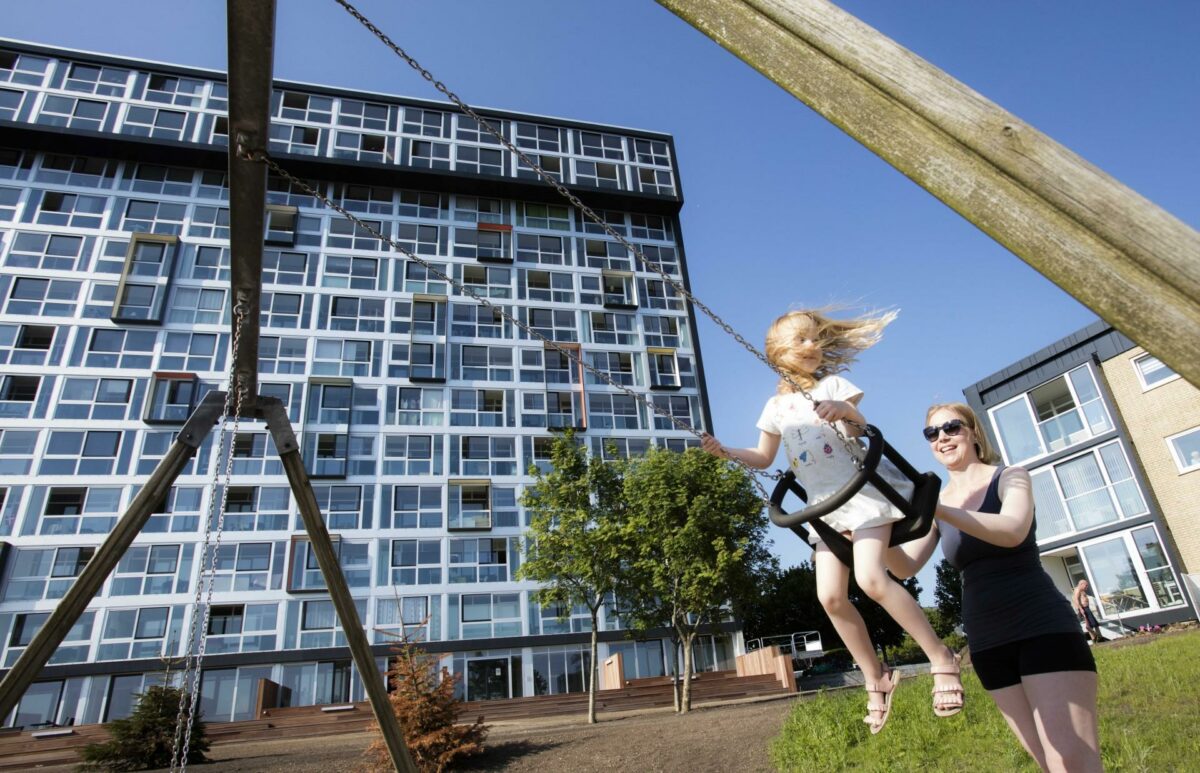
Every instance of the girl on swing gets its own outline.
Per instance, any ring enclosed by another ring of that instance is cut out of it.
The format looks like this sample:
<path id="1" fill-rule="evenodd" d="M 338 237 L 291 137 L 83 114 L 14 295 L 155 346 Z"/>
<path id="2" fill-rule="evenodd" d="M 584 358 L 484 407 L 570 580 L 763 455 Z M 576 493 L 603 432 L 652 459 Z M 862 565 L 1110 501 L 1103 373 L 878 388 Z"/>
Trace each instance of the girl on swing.
<path id="1" fill-rule="evenodd" d="M 844 436 L 856 437 L 867 422 L 857 407 L 864 393 L 838 374 L 879 339 L 885 326 L 895 319 L 896 311 L 845 320 L 832 319 L 822 310 L 788 312 L 774 322 L 766 335 L 766 355 L 772 366 L 812 394 L 812 403 L 783 378 L 766 405 L 756 426 L 762 431 L 757 448 L 726 448 L 713 436 L 705 436 L 702 448 L 713 456 L 738 459 L 753 468 L 771 467 L 782 440 L 790 467 L 814 504 L 836 492 L 856 470 L 852 458 L 833 428 L 836 421 Z M 891 561 L 901 576 L 910 576 L 924 561 L 889 546 L 891 525 L 905 516 L 869 484 L 840 509 L 822 518 L 830 526 L 852 540 L 855 577 L 859 586 L 911 635 L 929 659 L 934 676 L 933 711 L 938 716 L 950 716 L 961 711 L 964 701 L 957 658 L 938 638 L 915 599 L 886 573 Z M 864 621 L 847 596 L 850 571 L 812 531 L 818 598 L 864 676 L 869 700 L 864 721 L 875 735 L 887 722 L 899 673 L 884 667 L 877 658 Z M 878 471 L 903 496 L 911 496 L 912 484 L 884 459 Z M 937 539 L 926 538 L 913 550 L 929 553 Z"/>

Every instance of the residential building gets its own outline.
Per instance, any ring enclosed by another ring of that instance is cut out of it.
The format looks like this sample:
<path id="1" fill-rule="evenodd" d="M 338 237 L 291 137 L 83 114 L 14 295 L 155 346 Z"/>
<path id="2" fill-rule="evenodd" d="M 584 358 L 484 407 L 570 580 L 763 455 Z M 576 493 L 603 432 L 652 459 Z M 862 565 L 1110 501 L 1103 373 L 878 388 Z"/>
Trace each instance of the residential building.
<path id="1" fill-rule="evenodd" d="M 1172 392 L 1155 394 L 1153 387 L 1173 378 L 1156 359 L 1152 362 L 1128 338 L 1099 321 L 964 389 L 968 403 L 979 413 L 1005 464 L 1021 465 L 1030 470 L 1036 507 L 1037 540 L 1044 568 L 1068 597 L 1079 580 L 1088 579 L 1098 616 L 1112 636 L 1134 627 L 1196 618 L 1196 607 L 1182 580 L 1187 568 L 1177 544 L 1196 545 L 1197 510 L 1174 490 L 1196 489 L 1200 480 L 1168 480 L 1156 454 L 1189 449 L 1186 429 L 1200 424 L 1200 404 L 1193 387 L 1180 383 Z M 1176 411 L 1158 421 L 1146 420 L 1158 406 Z M 1172 466 L 1178 479 L 1191 468 Z"/>
<path id="2" fill-rule="evenodd" d="M 578 610 L 539 609 L 530 583 L 515 581 L 528 514 L 518 503 L 531 465 L 545 466 L 552 431 L 574 426 L 594 453 L 639 454 L 651 446 L 684 449 L 695 439 L 546 346 L 277 176 L 269 177 L 259 360 L 260 391 L 286 405 L 347 578 L 381 665 L 394 634 L 406 629 L 460 676 L 467 700 L 583 690 L 589 619 Z M 224 73 L 0 40 L 0 557 L 0 658 L 10 667 L 92 555 L 206 391 L 224 386 L 230 341 L 227 88 Z M 278 81 L 273 94 L 269 151 L 276 160 L 383 233 L 694 428 L 710 426 L 694 313 L 675 290 L 572 208 L 471 119 L 444 103 Z M 285 705 L 340 702 L 363 694 L 272 443 L 263 425 L 245 422 L 221 449 L 211 436 L 6 724 L 85 723 L 127 716 L 136 696 L 182 654 L 193 620 L 203 523 L 216 512 L 213 482 L 220 461 L 232 452 L 232 468 L 207 634 L 202 710 L 210 721 L 248 718 L 261 679 L 276 681 Z M 670 275 L 688 283 L 678 212 L 683 202 L 673 140 L 662 133 L 491 110 L 485 116 Z M 662 640 L 629 641 L 611 609 L 604 610 L 601 658 L 622 651 L 627 677 L 661 675 L 670 666 Z M 703 639 L 698 668 L 729 667 L 742 635 L 731 622 Z"/>

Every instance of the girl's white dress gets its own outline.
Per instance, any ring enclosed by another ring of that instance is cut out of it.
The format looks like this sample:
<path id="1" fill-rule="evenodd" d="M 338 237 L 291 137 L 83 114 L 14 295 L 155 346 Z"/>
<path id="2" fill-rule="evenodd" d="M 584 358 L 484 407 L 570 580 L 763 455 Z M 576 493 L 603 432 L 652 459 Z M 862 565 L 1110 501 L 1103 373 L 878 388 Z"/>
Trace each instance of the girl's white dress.
<path id="1" fill-rule="evenodd" d="M 775 395 L 768 401 L 756 426 L 763 431 L 780 436 L 791 469 L 808 494 L 808 504 L 815 504 L 837 492 L 857 470 L 848 452 L 831 426 L 816 415 L 813 405 L 799 393 Z M 821 519 L 838 532 L 849 532 L 896 522 L 904 518 L 904 514 L 869 483 L 845 505 Z M 832 375 L 824 378 L 810 392 L 815 400 L 851 401 L 864 393 L 843 377 Z M 888 460 L 882 459 L 877 472 L 905 498 L 911 497 L 913 486 Z M 810 529 L 810 540 L 815 546 L 821 539 Z M 840 427 L 845 435 L 847 429 L 839 422 Z"/>

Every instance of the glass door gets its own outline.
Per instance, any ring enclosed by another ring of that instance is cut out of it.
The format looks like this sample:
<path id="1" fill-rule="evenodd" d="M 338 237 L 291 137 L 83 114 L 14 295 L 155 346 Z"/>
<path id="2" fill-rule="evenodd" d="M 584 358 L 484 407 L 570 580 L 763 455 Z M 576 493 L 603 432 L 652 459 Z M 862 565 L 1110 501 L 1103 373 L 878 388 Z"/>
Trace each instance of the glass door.
<path id="1" fill-rule="evenodd" d="M 472 660 L 467 662 L 466 700 L 472 701 L 509 699 L 509 658 L 494 658 L 490 659 Z"/>

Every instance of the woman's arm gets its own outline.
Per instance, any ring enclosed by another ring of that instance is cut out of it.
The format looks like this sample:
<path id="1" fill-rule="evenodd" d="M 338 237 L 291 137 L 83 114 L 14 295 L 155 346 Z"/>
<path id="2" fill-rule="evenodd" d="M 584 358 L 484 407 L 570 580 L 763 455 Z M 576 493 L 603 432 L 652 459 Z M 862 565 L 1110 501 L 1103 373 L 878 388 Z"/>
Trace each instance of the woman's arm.
<path id="1" fill-rule="evenodd" d="M 938 519 L 943 520 L 969 535 L 1001 547 L 1015 547 L 1025 539 L 1033 522 L 1034 504 L 1029 473 L 1021 467 L 1011 467 L 1002 472 L 999 484 L 999 494 L 1002 504 L 999 514 L 982 513 L 943 505 L 939 503 L 936 513 Z"/>
<path id="2" fill-rule="evenodd" d="M 780 435 L 761 431 L 758 448 L 751 448 L 737 449 L 724 447 L 715 437 L 705 434 L 702 441 L 702 449 L 711 454 L 723 458 L 737 459 L 751 467 L 757 469 L 765 469 L 774 461 L 780 442 Z"/>

